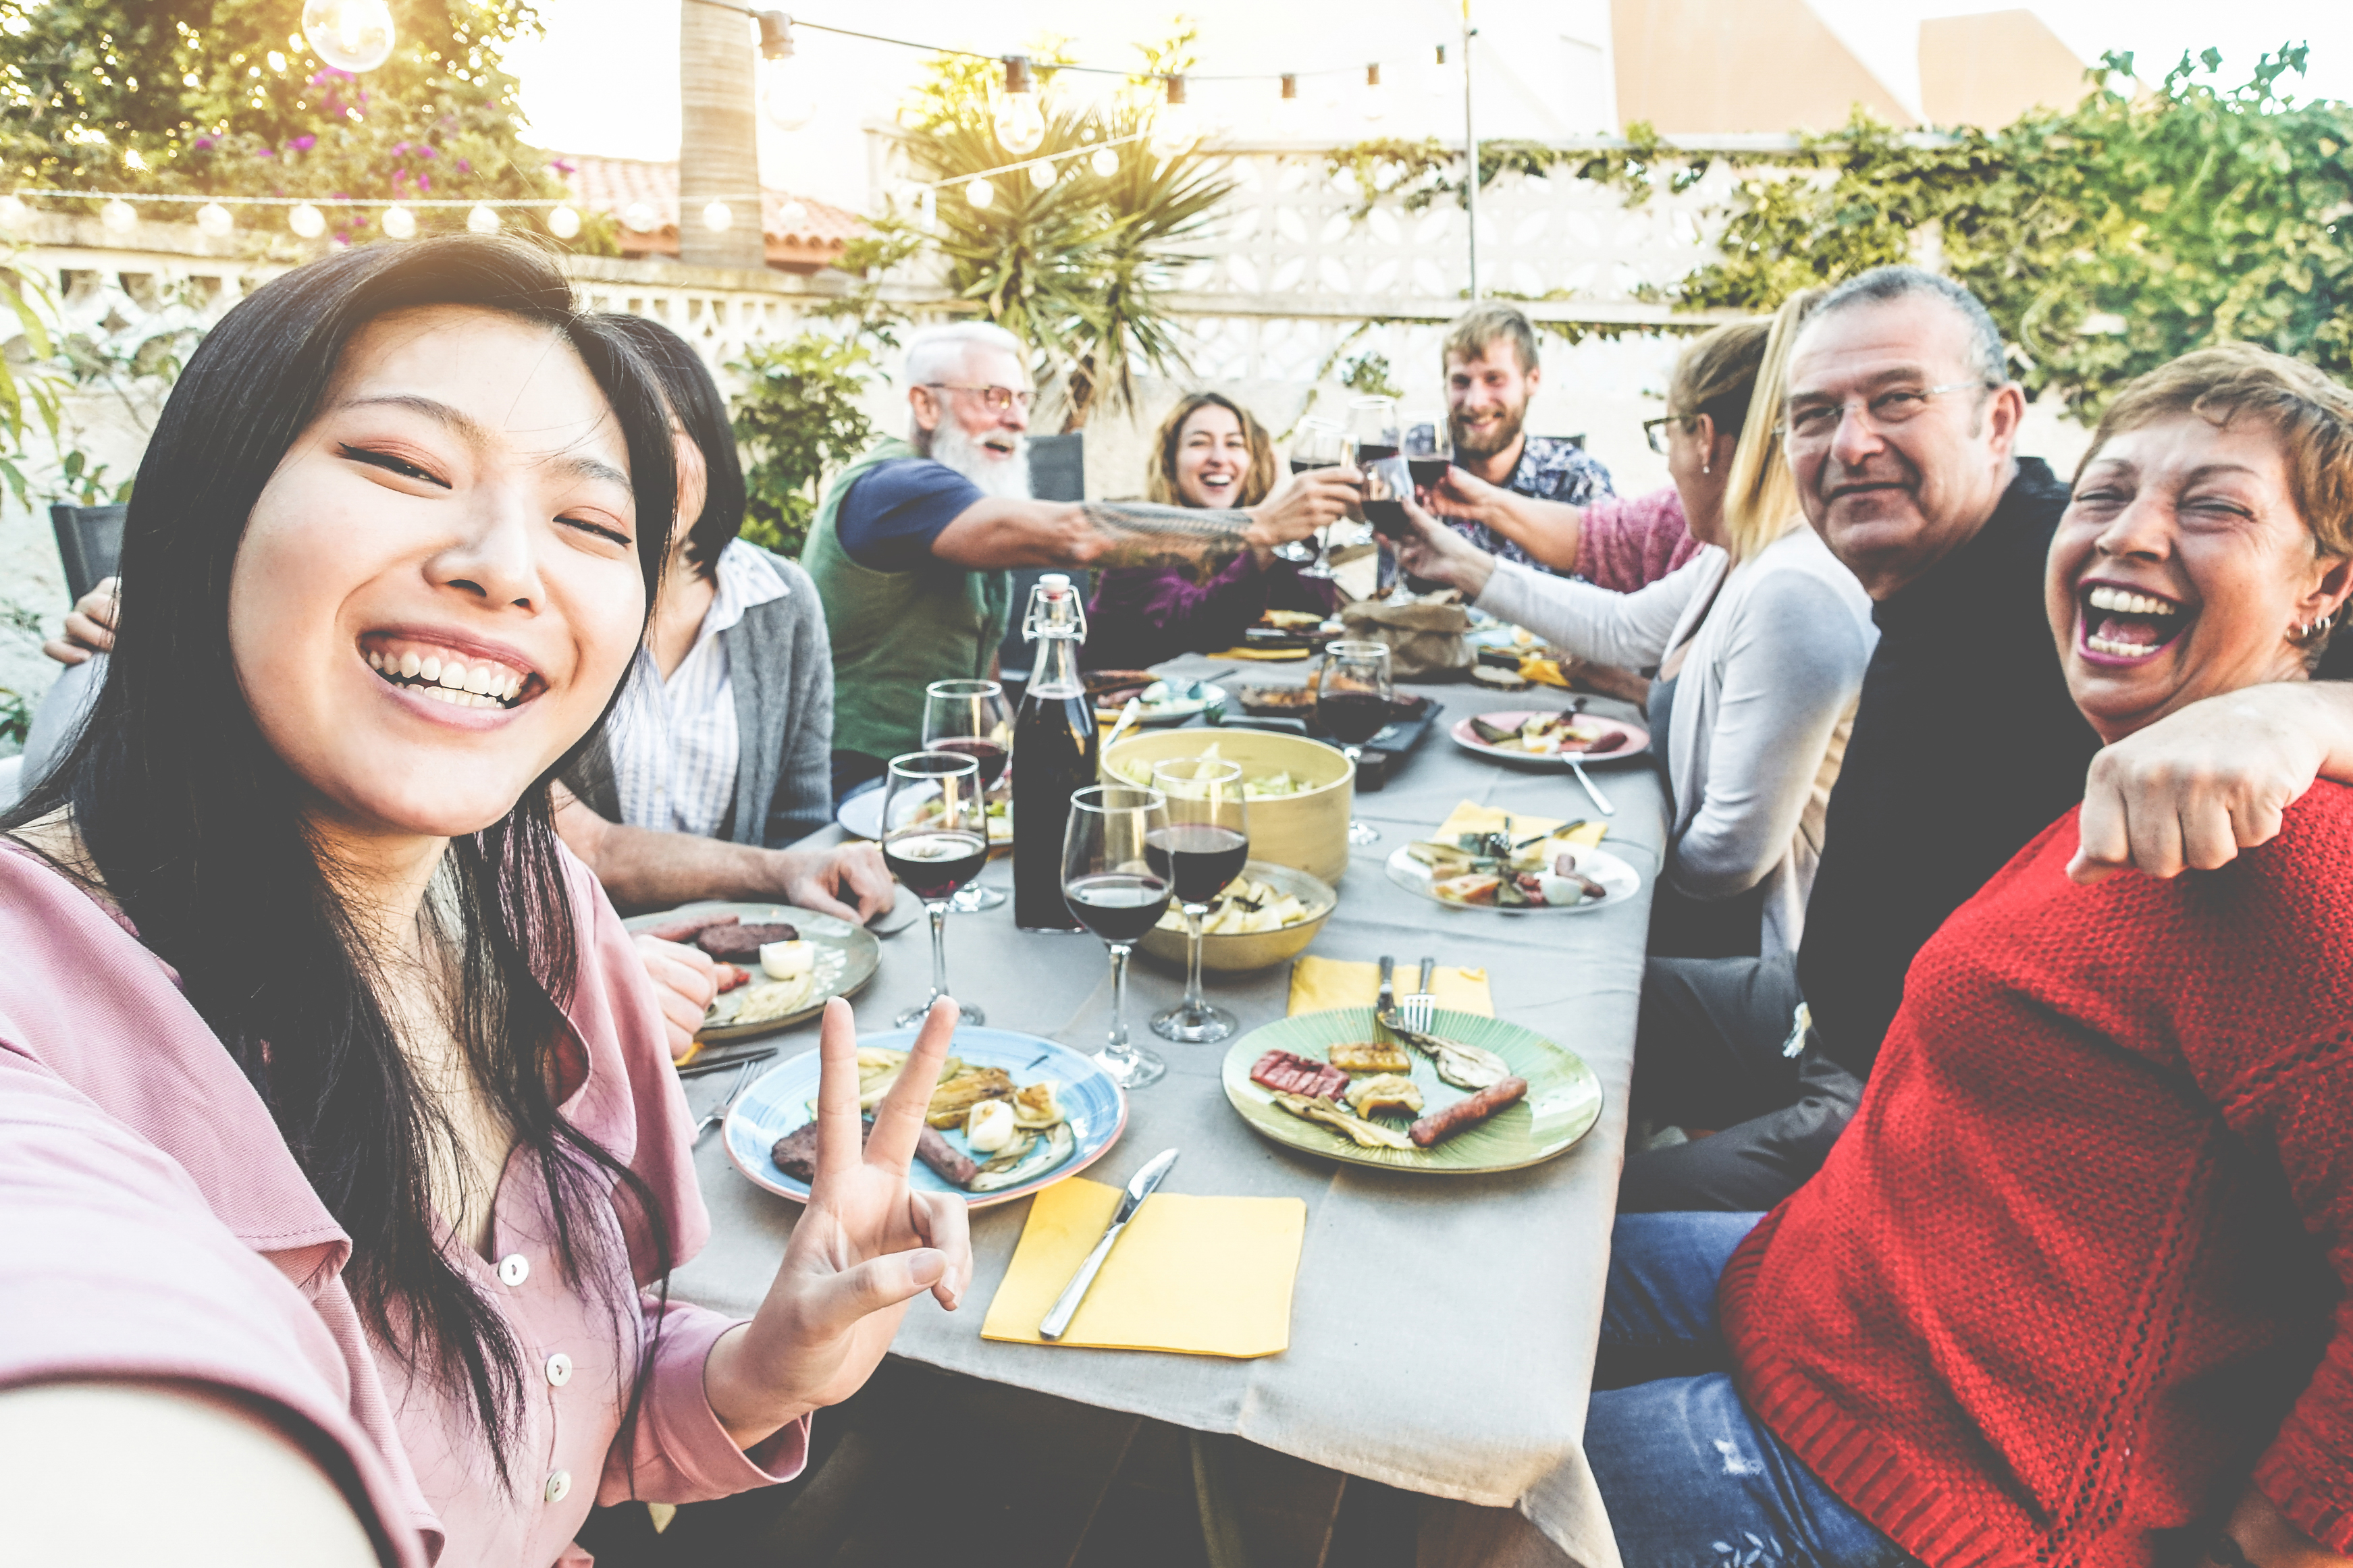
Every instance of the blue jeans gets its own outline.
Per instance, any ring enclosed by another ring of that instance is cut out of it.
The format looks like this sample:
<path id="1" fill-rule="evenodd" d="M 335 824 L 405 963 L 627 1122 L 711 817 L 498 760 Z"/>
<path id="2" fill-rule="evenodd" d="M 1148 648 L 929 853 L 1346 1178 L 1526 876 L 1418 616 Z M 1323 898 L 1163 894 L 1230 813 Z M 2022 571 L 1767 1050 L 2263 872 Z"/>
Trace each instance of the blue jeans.
<path id="1" fill-rule="evenodd" d="M 1755 1213 L 1624 1214 L 1616 1223 L 1601 1335 L 1601 1367 L 1676 1365 L 1694 1373 L 1599 1390 L 1592 1397 L 1583 1447 L 1603 1494 L 1626 1568 L 1900 1568 L 1913 1560 L 1833 1495 L 1746 1409 L 1733 1385 L 1716 1314 L 1718 1279 L 1733 1250 L 1761 1216 Z"/>

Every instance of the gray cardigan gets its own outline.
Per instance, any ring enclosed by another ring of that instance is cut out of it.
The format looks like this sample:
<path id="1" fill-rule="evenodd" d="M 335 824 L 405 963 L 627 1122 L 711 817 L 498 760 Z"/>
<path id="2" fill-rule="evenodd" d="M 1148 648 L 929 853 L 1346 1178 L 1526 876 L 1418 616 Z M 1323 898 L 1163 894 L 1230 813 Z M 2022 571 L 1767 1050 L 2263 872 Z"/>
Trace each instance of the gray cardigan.
<path id="1" fill-rule="evenodd" d="M 830 770 L 833 695 L 831 655 L 822 605 L 812 580 L 797 563 L 763 551 L 789 589 L 783 597 L 749 607 L 737 625 L 719 634 L 727 657 L 738 731 L 739 754 L 734 797 L 717 837 L 738 843 L 779 848 L 827 825 L 832 818 Z M 608 752 L 601 736 L 566 778 L 575 794 L 608 821 L 621 821 L 618 793 Z"/>

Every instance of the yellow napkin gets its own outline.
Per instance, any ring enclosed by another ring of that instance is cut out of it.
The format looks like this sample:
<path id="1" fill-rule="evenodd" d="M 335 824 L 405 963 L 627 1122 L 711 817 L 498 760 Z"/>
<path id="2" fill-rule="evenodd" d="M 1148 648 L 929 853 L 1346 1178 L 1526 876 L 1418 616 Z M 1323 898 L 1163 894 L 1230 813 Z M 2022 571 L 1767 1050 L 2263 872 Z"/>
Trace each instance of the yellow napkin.
<path id="1" fill-rule="evenodd" d="M 1303 954 L 1293 968 L 1288 1013 L 1293 1016 L 1326 1010 L 1375 1005 L 1377 994 L 1377 966 L 1375 963 L 1341 961 Z M 1494 1012 L 1486 971 L 1440 965 L 1433 973 L 1432 990 L 1439 1006 L 1493 1017 Z M 1398 994 L 1406 994 L 1418 978 L 1418 970 L 1400 964 L 1398 973 Z"/>
<path id="2" fill-rule="evenodd" d="M 1255 1358 L 1287 1350 L 1292 1295 L 1303 1240 L 1305 1206 L 1299 1199 L 1205 1196 L 1161 1193 L 1145 1200 L 1112 1251 L 1060 1344 Z M 1042 1344 L 1037 1327 L 1107 1227 L 1124 1194 L 1121 1189 L 1074 1176 L 1039 1192 L 1008 1269 L 988 1309 L 981 1332 L 987 1340 Z"/>
<path id="3" fill-rule="evenodd" d="M 1314 650 L 1304 647 L 1279 648 L 1270 649 L 1242 647 L 1230 648 L 1206 656 L 1210 658 L 1275 662 L 1305 660 Z"/>
<path id="4" fill-rule="evenodd" d="M 1562 826 L 1565 819 L 1529 815 L 1462 801 L 1430 837 L 1440 844 L 1457 843 L 1460 835 L 1503 830 L 1508 816 L 1512 830 L 1520 839 L 1549 833 Z M 1568 836 L 1573 842 L 1588 847 L 1599 847 L 1607 832 L 1607 824 L 1588 819 Z"/>

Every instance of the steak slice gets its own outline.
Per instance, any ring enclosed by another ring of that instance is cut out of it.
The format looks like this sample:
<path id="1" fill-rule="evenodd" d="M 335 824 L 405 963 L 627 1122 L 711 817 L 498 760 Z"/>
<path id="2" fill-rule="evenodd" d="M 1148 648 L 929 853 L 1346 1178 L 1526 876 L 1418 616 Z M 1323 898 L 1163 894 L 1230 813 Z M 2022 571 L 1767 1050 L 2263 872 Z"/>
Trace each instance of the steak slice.
<path id="1" fill-rule="evenodd" d="M 762 944 L 799 940 L 798 929 L 789 924 L 738 924 L 716 925 L 696 932 L 693 942 L 714 959 L 741 963 L 757 963 Z"/>
<path id="2" fill-rule="evenodd" d="M 926 1126 L 919 1136 L 915 1156 L 952 1185 L 965 1188 L 978 1173 L 979 1163 L 955 1149 L 940 1132 Z M 813 1121 L 776 1142 L 771 1157 L 785 1173 L 805 1183 L 813 1184 L 818 1141 L 818 1124 Z M 874 1124 L 871 1117 L 863 1121 L 861 1139 L 871 1135 Z"/>

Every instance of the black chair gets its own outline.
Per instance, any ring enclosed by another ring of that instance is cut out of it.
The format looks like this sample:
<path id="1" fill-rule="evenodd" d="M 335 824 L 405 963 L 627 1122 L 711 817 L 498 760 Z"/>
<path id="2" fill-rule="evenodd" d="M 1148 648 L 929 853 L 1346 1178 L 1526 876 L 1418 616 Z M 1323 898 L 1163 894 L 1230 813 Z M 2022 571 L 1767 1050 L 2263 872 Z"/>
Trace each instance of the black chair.
<path id="1" fill-rule="evenodd" d="M 127 508 L 121 504 L 84 508 L 59 504 L 50 506 L 54 534 L 72 599 L 78 601 L 104 578 L 116 574 L 121 550 Z"/>
<path id="2" fill-rule="evenodd" d="M 1084 499 L 1083 431 L 1070 434 L 1030 437 L 1028 446 L 1032 496 L 1039 500 L 1073 501 Z M 1017 682 L 1025 682 L 1034 664 L 1037 647 L 1022 639 L 1020 623 L 1037 578 L 1052 568 L 1020 568 L 1012 573 L 1011 614 L 1007 636 L 999 648 L 999 663 L 1006 676 Z M 1092 597 L 1091 583 L 1086 574 L 1066 574 L 1073 575 L 1086 597 Z"/>

